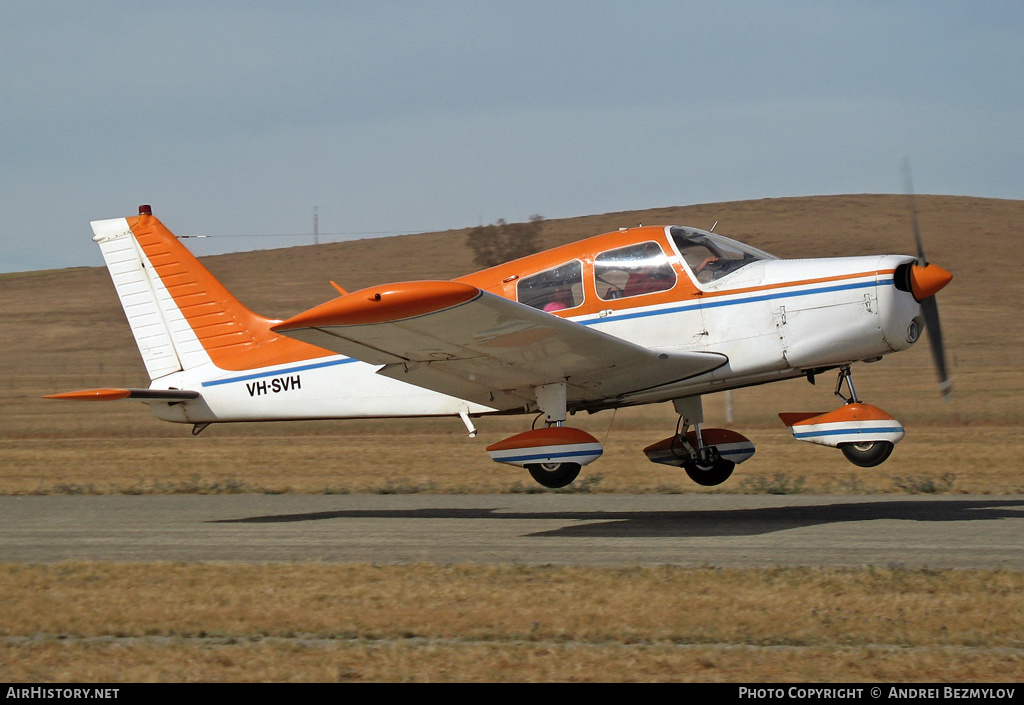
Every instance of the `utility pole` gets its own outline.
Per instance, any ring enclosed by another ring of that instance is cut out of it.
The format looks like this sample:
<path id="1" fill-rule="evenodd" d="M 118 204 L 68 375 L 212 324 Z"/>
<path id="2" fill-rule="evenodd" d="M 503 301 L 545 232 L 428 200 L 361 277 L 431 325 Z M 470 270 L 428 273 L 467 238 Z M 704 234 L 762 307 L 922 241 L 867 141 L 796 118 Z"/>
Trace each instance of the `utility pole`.
<path id="1" fill-rule="evenodd" d="M 313 232 L 313 245 L 319 245 L 318 220 L 318 207 L 314 205 Z"/>

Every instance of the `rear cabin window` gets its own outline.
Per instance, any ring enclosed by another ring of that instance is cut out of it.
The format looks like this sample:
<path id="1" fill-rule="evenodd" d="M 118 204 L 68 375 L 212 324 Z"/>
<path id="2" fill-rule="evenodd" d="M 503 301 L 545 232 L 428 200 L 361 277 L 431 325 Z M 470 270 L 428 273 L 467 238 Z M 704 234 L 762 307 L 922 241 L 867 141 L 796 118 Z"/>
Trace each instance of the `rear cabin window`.
<path id="1" fill-rule="evenodd" d="M 607 251 L 597 256 L 594 265 L 595 283 L 598 296 L 603 300 L 626 298 L 671 289 L 675 285 L 676 275 L 668 259 L 659 245 L 653 241 Z"/>
<path id="2" fill-rule="evenodd" d="M 522 279 L 517 284 L 517 298 L 519 302 L 547 312 L 575 308 L 583 303 L 584 297 L 582 279 L 582 264 L 578 259 L 554 268 Z"/>

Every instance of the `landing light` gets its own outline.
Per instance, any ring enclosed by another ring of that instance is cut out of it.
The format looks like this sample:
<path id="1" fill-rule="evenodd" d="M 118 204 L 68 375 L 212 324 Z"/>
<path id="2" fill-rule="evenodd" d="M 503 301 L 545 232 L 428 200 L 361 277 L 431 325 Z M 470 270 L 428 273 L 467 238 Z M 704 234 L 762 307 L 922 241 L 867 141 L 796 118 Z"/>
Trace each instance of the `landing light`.
<path id="1" fill-rule="evenodd" d="M 916 342 L 920 336 L 921 330 L 921 322 L 917 316 L 909 323 L 907 334 L 907 342 L 912 344 Z"/>

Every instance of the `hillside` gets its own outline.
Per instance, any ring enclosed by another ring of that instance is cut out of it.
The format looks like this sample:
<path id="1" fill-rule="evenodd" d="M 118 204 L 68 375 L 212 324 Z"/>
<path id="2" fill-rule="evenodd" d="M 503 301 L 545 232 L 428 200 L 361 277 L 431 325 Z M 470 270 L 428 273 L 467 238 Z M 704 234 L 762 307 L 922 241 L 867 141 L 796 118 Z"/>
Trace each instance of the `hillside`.
<path id="1" fill-rule="evenodd" d="M 50 483 L 77 486 L 68 469 L 82 463 L 82 472 L 107 473 L 111 452 L 126 452 L 124 439 L 135 439 L 145 458 L 157 453 L 153 438 L 179 439 L 188 444 L 174 472 L 162 460 L 150 472 L 155 476 L 193 477 L 197 458 L 229 448 L 216 439 L 270 437 L 279 439 L 259 453 L 277 464 L 305 463 L 312 448 L 297 461 L 291 437 L 362 433 L 377 453 L 392 452 L 384 435 L 410 432 L 460 434 L 458 420 L 400 422 L 322 422 L 218 426 L 193 442 L 186 427 L 157 422 L 138 404 L 70 404 L 39 399 L 45 393 L 101 386 L 144 386 L 149 383 L 108 276 L 104 268 L 73 269 L 0 276 L 0 399 L 5 413 L 0 438 L 14 441 L 0 460 L 9 477 L 20 476 L 17 492 L 51 474 Z M 940 404 L 927 344 L 856 369 L 858 393 L 919 430 L 896 450 L 904 456 L 932 454 L 972 457 L 968 471 L 982 465 L 1004 475 L 993 486 L 1013 488 L 1021 461 L 1018 426 L 1024 422 L 1020 394 L 1024 386 L 1019 351 L 1024 332 L 1019 306 L 1024 297 L 1024 201 L 938 196 L 918 196 L 919 219 L 929 259 L 952 271 L 955 280 L 938 296 L 955 392 L 952 404 Z M 761 200 L 613 213 L 546 222 L 544 245 L 553 246 L 635 224 L 685 224 L 714 230 L 786 258 L 915 252 L 907 198 L 888 195 L 852 195 Z M 474 270 L 464 230 L 212 256 L 202 260 L 247 306 L 264 315 L 284 318 L 335 296 L 330 279 L 350 290 L 386 281 L 451 278 Z M 735 427 L 767 429 L 755 440 L 793 444 L 826 473 L 847 472 L 851 466 L 791 441 L 775 415 L 780 411 L 823 410 L 834 407 L 831 376 L 814 387 L 800 380 L 737 391 L 735 398 Z M 622 458 L 628 471 L 661 483 L 644 462 L 633 459 L 639 448 L 669 434 L 675 419 L 666 405 L 620 413 L 615 423 L 643 430 Z M 415 469 L 434 483 L 443 460 L 400 456 L 388 471 L 404 482 Z M 490 472 L 493 467 L 480 450 L 459 440 L 446 453 L 465 453 L 464 467 Z M 342 445 L 329 452 L 344 472 L 354 472 L 357 452 Z M 523 422 L 515 419 L 481 423 L 481 438 L 513 429 Z M 236 466 L 222 458 L 208 466 L 219 477 L 238 477 Z M 722 423 L 724 412 L 720 395 L 708 399 L 705 408 L 713 422 Z M 97 439 L 97 452 L 82 454 L 77 439 Z M 610 423 L 601 413 L 588 422 L 602 435 Z M 764 471 L 790 466 L 781 454 Z M 615 473 L 611 452 L 601 471 Z M 981 437 L 989 453 L 974 455 Z M 379 480 L 384 465 L 367 468 Z M 919 429 L 933 427 L 931 442 Z M 118 462 L 130 465 L 135 455 L 130 453 Z M 940 475 L 945 462 L 928 466 Z M 89 237 L 88 223 L 82 223 L 82 237 Z"/>
<path id="2" fill-rule="evenodd" d="M 760 200 L 614 213 L 548 221 L 543 235 L 546 248 L 635 224 L 684 224 L 708 228 L 717 221 L 716 231 L 786 258 L 832 256 L 915 251 L 907 201 L 903 196 L 853 195 Z M 989 359 L 1017 336 L 1006 334 L 1021 330 L 1014 306 L 1024 292 L 1024 239 L 1024 202 L 960 197 L 920 196 L 917 200 L 928 257 L 953 272 L 955 280 L 941 298 L 952 351 L 962 359 Z M 245 304 L 261 314 L 283 318 L 333 297 L 332 279 L 350 290 L 388 281 L 452 278 L 476 270 L 464 241 L 467 230 L 451 231 L 210 256 L 202 260 Z M 0 277 L 4 305 L 0 315 L 0 353 L 5 363 L 4 375 L 33 375 L 92 368 L 142 369 L 111 284 L 104 268 L 74 268 Z M 83 237 L 89 237 L 88 224 L 83 222 Z"/>

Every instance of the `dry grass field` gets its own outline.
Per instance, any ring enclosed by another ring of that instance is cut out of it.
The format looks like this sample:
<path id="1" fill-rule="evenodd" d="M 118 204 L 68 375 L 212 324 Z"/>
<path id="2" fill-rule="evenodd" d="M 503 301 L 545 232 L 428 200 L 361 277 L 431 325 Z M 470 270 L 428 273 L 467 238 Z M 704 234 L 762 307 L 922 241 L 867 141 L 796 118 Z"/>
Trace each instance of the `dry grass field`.
<path id="1" fill-rule="evenodd" d="M 73 404 L 40 399 L 45 393 L 101 386 L 146 386 L 148 380 L 105 269 L 86 268 L 0 276 L 0 400 L 4 419 L 0 434 L 0 493 L 105 492 L 517 492 L 535 489 L 525 472 L 493 464 L 482 451 L 488 443 L 527 428 L 532 419 L 523 417 L 480 419 L 480 436 L 469 440 L 459 419 L 308 422 L 213 426 L 194 439 L 189 427 L 158 422 L 138 403 Z M 1024 296 L 1024 201 L 919 196 L 917 200 L 929 259 L 949 268 L 955 280 L 938 296 L 956 394 L 949 404 L 940 403 L 927 344 L 855 369 L 859 395 L 900 418 L 909 432 L 888 463 L 870 470 L 857 469 L 834 451 L 792 441 L 777 412 L 824 410 L 836 407 L 831 374 L 812 386 L 802 379 L 734 392 L 732 425 L 755 441 L 759 452 L 716 492 L 798 489 L 810 492 L 872 492 L 931 491 L 1001 493 L 1024 491 L 1022 444 L 1024 378 L 1019 352 L 1024 326 L 1017 307 Z M 764 200 L 610 214 L 547 222 L 544 245 L 551 246 L 637 223 L 681 223 L 707 227 L 789 258 L 914 251 L 907 199 L 901 196 L 858 195 Z M 452 277 L 474 270 L 463 230 L 209 257 L 204 261 L 246 305 L 263 314 L 284 318 L 333 297 L 332 279 L 351 289 L 387 281 Z M 640 449 L 672 433 L 676 419 L 667 404 L 572 419 L 607 443 L 606 457 L 585 470 L 574 491 L 647 492 L 704 492 L 678 472 L 648 463 Z M 708 425 L 728 425 L 722 395 L 705 399 Z M 416 454 L 405 453 L 410 438 L 431 440 Z"/>
<path id="2" fill-rule="evenodd" d="M 750 571 L 456 566 L 174 565 L 0 565 L 0 677 L 8 681 L 510 681 L 1017 681 L 1024 670 L 1021 574 L 1005 571 L 909 571 L 888 567 L 841 571 L 780 568 Z M 40 400 L 45 393 L 98 386 L 144 386 L 148 381 L 105 269 L 83 268 L 0 276 L 0 493 L 427 492 L 431 493 L 538 492 L 527 474 L 488 461 L 483 446 L 529 425 L 525 418 L 479 419 L 480 436 L 469 440 L 459 419 L 277 423 L 213 427 L 193 438 L 188 427 L 159 423 L 139 403 L 75 404 Z M 1020 303 L 1024 298 L 1024 202 L 921 195 L 917 200 L 929 259 L 951 270 L 955 280 L 938 296 L 956 396 L 941 403 L 926 344 L 855 370 L 859 395 L 900 418 L 909 432 L 887 463 L 875 469 L 856 469 L 834 451 L 792 441 L 776 412 L 831 409 L 833 379 L 794 381 L 735 392 L 732 425 L 757 443 L 758 452 L 721 488 L 700 489 L 677 471 L 647 462 L 640 448 L 671 433 L 676 417 L 664 405 L 604 413 L 574 421 L 606 443 L 606 455 L 565 492 L 1024 493 L 1024 464 Z M 598 215 L 546 223 L 546 247 L 635 224 L 677 223 L 709 228 L 788 258 L 914 251 L 907 200 L 900 196 L 853 195 L 749 201 Z M 245 303 L 262 314 L 285 317 L 333 297 L 331 278 L 350 290 L 384 281 L 454 277 L 474 270 L 463 231 L 447 232 L 208 257 L 203 261 Z M 706 399 L 708 424 L 727 425 L 723 398 Z M 408 454 L 410 437 L 424 450 Z"/>
<path id="3" fill-rule="evenodd" d="M 46 566 L 7 566 L 0 573 L 0 675 L 9 682 L 282 681 L 447 681 L 710 682 L 1019 681 L 1024 664 L 1024 574 L 1007 571 L 911 571 L 889 567 L 848 570 L 777 569 L 761 570 L 686 569 L 670 566 L 606 568 L 537 566 L 195 565 L 165 564 L 112 565 L 71 563 Z"/>

